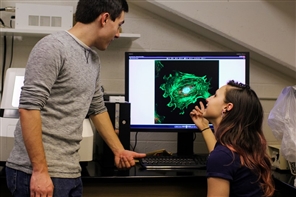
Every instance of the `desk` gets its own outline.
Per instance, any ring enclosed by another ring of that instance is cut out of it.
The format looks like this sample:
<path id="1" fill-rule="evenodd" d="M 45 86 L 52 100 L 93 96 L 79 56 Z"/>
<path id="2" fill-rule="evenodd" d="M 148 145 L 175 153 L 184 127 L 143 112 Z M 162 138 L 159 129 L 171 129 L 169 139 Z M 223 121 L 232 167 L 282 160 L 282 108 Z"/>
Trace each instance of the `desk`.
<path id="1" fill-rule="evenodd" d="M 206 169 L 165 170 L 144 170 L 138 165 L 128 170 L 118 170 L 114 168 L 101 168 L 99 164 L 95 162 L 89 162 L 85 164 L 82 164 L 82 178 L 84 186 L 84 197 L 94 197 L 99 195 L 101 197 L 128 197 L 132 196 L 149 197 L 153 196 L 170 197 L 206 197 Z M 294 182 L 294 176 L 288 171 L 279 171 L 275 170 L 273 173 L 273 177 L 275 181 L 277 191 L 274 197 L 289 197 L 296 196 L 296 187 L 293 186 Z M 5 190 L 6 182 L 4 174 L 0 172 L 0 196 L 6 197 L 9 195 L 2 195 Z"/>
<path id="2" fill-rule="evenodd" d="M 101 168 L 99 164 L 95 162 L 90 162 L 82 165 L 82 179 L 84 187 L 83 197 L 143 197 L 197 197 L 206 197 L 207 184 L 206 183 L 205 170 L 144 170 L 138 165 L 128 170 L 118 170 L 114 168 Z M 3 171 L 0 177 L 0 197 L 9 197 L 10 195 L 7 190 L 5 177 Z"/>
<path id="3" fill-rule="evenodd" d="M 294 186 L 294 182 L 295 176 L 291 174 L 291 172 L 290 171 L 274 170 L 272 176 L 273 174 L 274 182 L 275 180 L 276 189 L 279 190 L 283 197 L 284 196 L 290 197 L 295 196 L 296 196 L 296 187 Z"/>
<path id="4" fill-rule="evenodd" d="M 83 174 L 82 178 L 84 186 L 88 189 L 84 193 L 86 197 L 91 197 L 91 193 L 98 192 L 100 197 L 155 197 L 198 197 L 206 197 L 207 186 L 205 174 L 205 170 L 144 170 L 138 165 L 137 165 L 129 170 L 117 170 L 113 168 L 103 168 L 91 162 L 87 167 L 89 175 Z"/>
<path id="5" fill-rule="evenodd" d="M 189 179 L 201 177 L 205 180 L 206 180 L 205 175 L 206 177 L 206 170 L 205 168 L 201 169 L 179 169 L 157 170 L 148 170 L 141 168 L 138 164 L 134 167 L 128 170 L 119 170 L 113 167 L 108 167 L 110 168 L 105 167 L 103 168 L 96 162 L 87 162 L 89 163 L 81 164 L 82 168 L 82 177 L 86 179 L 88 178 L 101 179 L 99 178 L 115 177 L 120 179 L 124 178 L 133 179 L 143 179 L 166 178 L 171 178 L 178 179 L 189 178 Z"/>

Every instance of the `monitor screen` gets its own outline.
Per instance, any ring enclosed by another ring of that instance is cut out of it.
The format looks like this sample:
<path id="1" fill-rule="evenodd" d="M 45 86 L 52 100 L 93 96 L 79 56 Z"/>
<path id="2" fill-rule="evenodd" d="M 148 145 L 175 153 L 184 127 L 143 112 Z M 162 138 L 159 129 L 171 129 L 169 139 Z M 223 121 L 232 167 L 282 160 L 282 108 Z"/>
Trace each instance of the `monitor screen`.
<path id="1" fill-rule="evenodd" d="M 19 100 L 21 91 L 21 87 L 25 84 L 23 84 L 24 80 L 24 76 L 16 76 L 15 78 L 15 82 L 13 90 L 12 102 L 12 106 L 18 108 L 19 104 Z"/>
<path id="2" fill-rule="evenodd" d="M 6 71 L 5 75 L 5 79 L 3 88 L 3 92 L 1 100 L 1 109 L 18 109 L 19 104 L 19 100 L 20 96 L 21 88 L 23 85 L 25 72 L 25 68 L 8 68 Z"/>
<path id="3" fill-rule="evenodd" d="M 205 99 L 213 95 L 218 88 L 226 84 L 229 80 L 233 80 L 247 84 L 249 83 L 249 53 L 245 52 L 151 52 L 125 52 L 125 92 L 126 100 L 131 103 L 131 131 L 156 131 L 160 132 L 167 131 L 173 132 L 188 131 L 197 131 L 196 127 L 193 123 L 189 115 L 190 111 L 201 101 L 205 104 Z"/>

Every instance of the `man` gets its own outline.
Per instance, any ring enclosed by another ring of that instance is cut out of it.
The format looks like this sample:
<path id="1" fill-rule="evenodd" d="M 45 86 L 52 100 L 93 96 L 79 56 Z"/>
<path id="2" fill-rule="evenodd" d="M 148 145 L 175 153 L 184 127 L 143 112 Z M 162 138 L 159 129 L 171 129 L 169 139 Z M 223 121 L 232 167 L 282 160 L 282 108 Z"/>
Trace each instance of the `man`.
<path id="1" fill-rule="evenodd" d="M 119 37 L 119 30 L 124 21 L 125 12 L 129 12 L 126 0 L 79 0 L 75 16 L 76 24 L 68 31 L 57 32 L 45 37 L 36 44 L 32 50 L 26 68 L 25 79 L 20 98 L 19 110 L 20 118 L 15 131 L 15 145 L 6 163 L 7 185 L 14 196 L 55 197 L 82 196 L 81 169 L 79 163 L 79 143 L 82 139 L 82 124 L 85 117 L 89 115 L 96 128 L 115 155 L 115 165 L 119 168 L 129 168 L 135 164 L 134 159 L 144 157 L 145 155 L 124 149 L 115 132 L 104 104 L 99 78 L 100 70 L 100 61 L 98 55 L 91 47 L 101 50 L 105 50 L 113 39 Z"/>

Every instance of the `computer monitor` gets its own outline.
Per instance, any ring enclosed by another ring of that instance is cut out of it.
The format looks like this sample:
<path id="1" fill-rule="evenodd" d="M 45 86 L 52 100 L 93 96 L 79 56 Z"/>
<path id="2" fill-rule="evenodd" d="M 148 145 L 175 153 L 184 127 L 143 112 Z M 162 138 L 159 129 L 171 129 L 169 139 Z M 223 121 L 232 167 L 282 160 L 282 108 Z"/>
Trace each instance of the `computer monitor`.
<path id="1" fill-rule="evenodd" d="M 247 84 L 249 83 L 249 52 L 125 52 L 125 92 L 126 100 L 131 103 L 131 124 L 130 122 L 131 131 L 148 132 L 178 132 L 178 154 L 193 154 L 193 133 L 199 131 L 193 123 L 189 115 L 190 111 L 201 101 L 205 103 L 205 99 L 213 95 L 218 88 L 226 84 L 229 80 L 233 80 Z"/>

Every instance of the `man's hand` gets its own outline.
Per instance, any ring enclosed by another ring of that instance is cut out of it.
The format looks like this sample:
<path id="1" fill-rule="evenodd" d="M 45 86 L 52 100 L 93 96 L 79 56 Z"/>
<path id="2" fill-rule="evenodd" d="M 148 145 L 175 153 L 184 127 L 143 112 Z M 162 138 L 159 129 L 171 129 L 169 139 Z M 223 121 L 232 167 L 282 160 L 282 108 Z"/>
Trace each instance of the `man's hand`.
<path id="1" fill-rule="evenodd" d="M 36 172 L 33 171 L 32 176 L 30 182 L 30 197 L 53 197 L 53 194 L 54 186 L 50 177 L 48 173 L 44 173 Z"/>
<path id="2" fill-rule="evenodd" d="M 122 151 L 115 155 L 115 164 L 117 168 L 122 169 L 127 169 L 135 165 L 135 158 L 142 158 L 146 156 L 146 154 L 144 153 L 137 153 L 133 151 L 125 150 Z"/>

